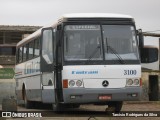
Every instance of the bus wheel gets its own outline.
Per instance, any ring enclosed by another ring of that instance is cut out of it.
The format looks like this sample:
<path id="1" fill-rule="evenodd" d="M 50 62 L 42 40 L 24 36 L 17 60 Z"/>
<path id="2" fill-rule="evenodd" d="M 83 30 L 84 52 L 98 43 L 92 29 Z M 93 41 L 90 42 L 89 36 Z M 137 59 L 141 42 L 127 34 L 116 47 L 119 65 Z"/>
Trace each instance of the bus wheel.
<path id="1" fill-rule="evenodd" d="M 32 108 L 32 102 L 27 100 L 26 90 L 24 93 L 24 104 L 25 108 L 29 109 Z"/>
<path id="2" fill-rule="evenodd" d="M 78 104 L 74 104 L 73 103 L 72 108 L 79 108 L 81 106 Z"/>
<path id="3" fill-rule="evenodd" d="M 108 105 L 108 109 L 107 107 L 106 111 L 115 112 L 120 112 L 122 107 L 123 103 L 122 101 L 116 101 L 114 102 L 110 102 Z"/>
<path id="4" fill-rule="evenodd" d="M 64 108 L 62 104 L 58 103 L 54 103 L 53 105 L 52 103 L 53 111 L 58 112 L 64 110 Z"/>
<path id="5" fill-rule="evenodd" d="M 79 108 L 80 106 L 80 104 L 65 104 L 65 107 L 68 108 Z"/>
<path id="6" fill-rule="evenodd" d="M 79 108 L 81 106 L 78 104 L 73 104 L 72 103 L 71 108 Z"/>

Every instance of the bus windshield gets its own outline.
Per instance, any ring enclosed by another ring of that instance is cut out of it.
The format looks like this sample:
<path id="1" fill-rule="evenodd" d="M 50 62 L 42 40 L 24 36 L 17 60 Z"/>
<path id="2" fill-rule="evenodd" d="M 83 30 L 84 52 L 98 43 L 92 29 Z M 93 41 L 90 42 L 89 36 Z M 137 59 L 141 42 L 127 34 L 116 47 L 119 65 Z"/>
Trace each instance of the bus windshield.
<path id="1" fill-rule="evenodd" d="M 139 58 L 138 54 L 138 50 L 137 46 L 135 30 L 133 26 L 129 25 L 103 25 L 102 29 L 103 29 L 104 46 L 105 50 L 105 60 L 114 60 L 118 59 L 116 55 L 112 53 L 116 53 L 121 59 L 126 60 L 138 60 Z"/>
<path id="2" fill-rule="evenodd" d="M 90 59 L 91 56 L 92 58 L 92 60 L 101 60 L 103 59 L 102 52 L 102 48 L 101 43 L 102 39 L 101 34 L 100 25 L 68 25 L 65 27 L 64 40 L 64 48 L 65 60 L 86 60 Z"/>
<path id="3" fill-rule="evenodd" d="M 114 61 L 134 60 L 139 60 L 139 58 L 137 44 L 136 38 L 135 31 L 134 27 L 130 25 L 102 25 L 102 27 L 99 25 L 66 25 L 64 29 L 64 60 L 67 61 L 73 61 L 96 60 L 103 61 L 101 60 L 109 61 L 116 60 Z"/>

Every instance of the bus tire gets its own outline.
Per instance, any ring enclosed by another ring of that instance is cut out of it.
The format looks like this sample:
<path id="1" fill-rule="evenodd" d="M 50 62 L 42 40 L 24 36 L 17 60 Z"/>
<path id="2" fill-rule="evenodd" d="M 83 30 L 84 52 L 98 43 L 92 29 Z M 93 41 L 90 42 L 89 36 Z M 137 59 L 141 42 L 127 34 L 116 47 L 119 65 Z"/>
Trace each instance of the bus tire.
<path id="1" fill-rule="evenodd" d="M 53 111 L 58 112 L 64 110 L 64 106 L 62 104 L 58 103 L 53 103 L 55 104 L 52 104 Z"/>
<path id="2" fill-rule="evenodd" d="M 79 108 L 80 106 L 80 104 L 69 104 L 69 108 Z"/>
<path id="3" fill-rule="evenodd" d="M 27 100 L 26 90 L 24 93 L 24 104 L 25 108 L 30 109 L 32 108 L 32 102 Z"/>
<path id="4" fill-rule="evenodd" d="M 115 101 L 108 104 L 108 109 L 106 109 L 106 112 L 109 108 L 109 111 L 118 113 L 119 111 L 120 113 L 123 103 L 123 101 Z"/>

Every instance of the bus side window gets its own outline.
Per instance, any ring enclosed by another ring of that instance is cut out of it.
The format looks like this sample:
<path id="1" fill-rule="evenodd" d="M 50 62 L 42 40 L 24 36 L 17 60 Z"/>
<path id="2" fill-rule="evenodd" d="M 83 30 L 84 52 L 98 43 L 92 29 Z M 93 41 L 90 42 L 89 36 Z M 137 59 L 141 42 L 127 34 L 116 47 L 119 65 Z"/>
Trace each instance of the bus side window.
<path id="1" fill-rule="evenodd" d="M 40 38 L 36 38 L 38 39 L 35 39 L 34 50 L 34 57 L 38 57 L 40 54 Z"/>
<path id="2" fill-rule="evenodd" d="M 33 58 L 33 51 L 34 45 L 34 41 L 31 41 L 28 46 L 29 46 L 29 48 L 28 52 L 29 50 L 28 54 L 28 58 L 31 59 Z"/>
<path id="3" fill-rule="evenodd" d="M 23 51 L 23 62 L 25 62 L 28 58 L 28 44 L 26 44 L 25 46 L 24 44 Z"/>
<path id="4" fill-rule="evenodd" d="M 16 64 L 20 63 L 19 62 L 19 48 L 17 48 L 16 51 Z"/>
<path id="5" fill-rule="evenodd" d="M 18 63 L 21 63 L 22 61 L 23 55 L 22 57 L 23 53 L 23 47 L 20 47 L 18 51 L 19 52 L 18 56 L 19 55 Z"/>

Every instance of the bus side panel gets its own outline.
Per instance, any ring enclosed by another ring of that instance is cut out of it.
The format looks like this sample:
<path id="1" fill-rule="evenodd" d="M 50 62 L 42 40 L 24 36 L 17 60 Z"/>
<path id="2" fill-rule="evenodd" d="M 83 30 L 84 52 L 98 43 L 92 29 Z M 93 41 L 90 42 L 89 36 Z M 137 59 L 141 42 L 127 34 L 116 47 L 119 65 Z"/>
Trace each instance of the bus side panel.
<path id="1" fill-rule="evenodd" d="M 25 80 L 26 88 L 27 95 L 27 99 L 31 101 L 41 101 L 41 90 L 40 85 L 41 87 L 40 75 L 36 75 L 38 76 L 27 77 Z"/>
<path id="2" fill-rule="evenodd" d="M 42 102 L 45 103 L 55 103 L 55 87 L 54 82 L 55 84 L 54 79 L 54 73 L 52 72 L 50 73 L 46 72 L 48 73 L 43 73 L 42 76 L 42 91 L 41 89 L 42 95 Z"/>
<path id="3" fill-rule="evenodd" d="M 16 86 L 15 91 L 16 89 L 15 93 L 16 93 L 17 100 L 23 100 L 23 90 L 22 92 L 23 83 L 24 83 L 22 79 L 16 79 Z"/>
<path id="4" fill-rule="evenodd" d="M 40 57 L 36 58 L 32 60 L 27 61 L 23 63 L 16 65 L 15 70 L 16 87 L 16 89 L 17 99 L 22 100 L 24 96 L 24 92 L 26 92 L 27 96 L 27 99 L 31 101 L 41 101 L 41 87 L 40 70 L 40 58 L 38 58 Z"/>
<path id="5" fill-rule="evenodd" d="M 23 99 L 24 95 L 24 93 L 25 91 L 27 95 L 27 99 L 31 101 L 41 101 L 41 92 L 40 83 L 41 85 L 40 79 L 40 75 L 35 76 L 31 77 L 30 77 L 19 79 L 16 80 L 16 91 L 17 99 L 19 100 L 23 100 L 24 98 Z"/>

